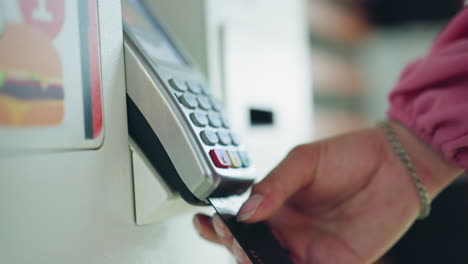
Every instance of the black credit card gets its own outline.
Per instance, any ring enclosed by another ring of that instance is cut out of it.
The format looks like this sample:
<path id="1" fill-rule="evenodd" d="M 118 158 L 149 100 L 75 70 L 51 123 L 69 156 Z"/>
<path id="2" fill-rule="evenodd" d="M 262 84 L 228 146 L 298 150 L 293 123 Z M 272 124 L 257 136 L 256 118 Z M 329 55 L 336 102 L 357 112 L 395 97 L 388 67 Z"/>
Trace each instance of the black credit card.
<path id="1" fill-rule="evenodd" d="M 239 210 L 243 204 L 248 198 L 248 193 L 240 196 L 234 196 L 219 198 L 208 198 L 209 201 L 231 232 L 234 237 L 250 259 L 253 264 L 293 264 L 288 253 L 279 243 L 272 233 L 268 225 L 264 222 L 252 224 L 247 224 L 237 221 L 236 217 Z"/>

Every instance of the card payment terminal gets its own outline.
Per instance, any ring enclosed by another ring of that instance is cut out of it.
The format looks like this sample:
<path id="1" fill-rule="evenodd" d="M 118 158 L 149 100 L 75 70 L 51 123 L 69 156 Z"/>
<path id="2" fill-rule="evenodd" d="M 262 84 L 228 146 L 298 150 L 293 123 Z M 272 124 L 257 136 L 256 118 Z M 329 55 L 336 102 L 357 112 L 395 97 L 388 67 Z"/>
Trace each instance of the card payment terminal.
<path id="1" fill-rule="evenodd" d="M 204 203 L 209 196 L 223 196 L 242 193 L 250 186 L 254 179 L 253 169 L 248 154 L 236 134 L 231 129 L 228 117 L 224 113 L 222 103 L 213 97 L 201 73 L 187 55 L 182 53 L 140 1 L 123 1 L 124 23 L 126 40 L 125 44 L 127 77 L 127 86 L 130 129 L 131 137 L 169 184 L 178 191 L 186 201 L 193 204 Z"/>

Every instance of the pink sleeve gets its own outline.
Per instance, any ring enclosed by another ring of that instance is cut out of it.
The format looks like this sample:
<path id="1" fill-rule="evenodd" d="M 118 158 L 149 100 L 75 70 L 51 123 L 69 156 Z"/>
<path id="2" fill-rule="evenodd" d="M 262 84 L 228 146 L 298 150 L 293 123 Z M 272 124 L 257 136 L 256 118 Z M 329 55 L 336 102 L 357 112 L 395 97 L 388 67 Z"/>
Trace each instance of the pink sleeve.
<path id="1" fill-rule="evenodd" d="M 448 160 L 468 171 L 468 8 L 465 8 L 449 25 L 438 38 L 427 56 L 408 65 L 401 75 L 399 82 L 390 95 L 390 108 L 388 112 L 389 118 L 400 122 L 439 152 Z"/>

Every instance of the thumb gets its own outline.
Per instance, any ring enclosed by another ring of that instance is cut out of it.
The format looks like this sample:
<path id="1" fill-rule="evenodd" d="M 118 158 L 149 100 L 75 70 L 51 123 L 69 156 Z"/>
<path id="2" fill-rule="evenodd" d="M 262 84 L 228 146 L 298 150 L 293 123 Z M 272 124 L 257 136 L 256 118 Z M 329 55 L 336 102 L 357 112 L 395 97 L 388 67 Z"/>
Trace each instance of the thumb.
<path id="1" fill-rule="evenodd" d="M 254 186 L 250 197 L 240 209 L 237 217 L 238 221 L 249 223 L 264 221 L 268 219 L 292 196 L 304 187 L 312 183 L 321 152 L 321 143 L 302 145 L 293 149 L 280 164 L 269 173 L 264 180 Z"/>

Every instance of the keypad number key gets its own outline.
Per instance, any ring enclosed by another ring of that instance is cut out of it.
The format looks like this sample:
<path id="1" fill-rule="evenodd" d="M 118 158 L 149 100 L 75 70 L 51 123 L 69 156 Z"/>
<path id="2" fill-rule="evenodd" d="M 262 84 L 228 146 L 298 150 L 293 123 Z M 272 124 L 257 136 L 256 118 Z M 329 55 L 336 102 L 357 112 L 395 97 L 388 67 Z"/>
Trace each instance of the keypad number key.
<path id="1" fill-rule="evenodd" d="M 190 118 L 194 124 L 198 127 L 205 127 L 207 126 L 209 122 L 207 117 L 205 113 L 198 111 L 196 111 L 190 114 Z"/>
<path id="2" fill-rule="evenodd" d="M 206 96 L 199 96 L 198 99 L 200 108 L 207 111 L 212 109 L 212 104 L 210 99 Z"/>
<path id="3" fill-rule="evenodd" d="M 211 127 L 218 128 L 222 126 L 222 122 L 219 114 L 213 113 L 208 113 L 208 116 L 209 124 Z"/>
<path id="4" fill-rule="evenodd" d="M 169 82 L 170 86 L 175 90 L 179 92 L 186 92 L 188 89 L 187 85 L 184 81 L 177 79 L 173 79 L 175 78 L 169 80 Z"/>
<path id="5" fill-rule="evenodd" d="M 212 109 L 217 112 L 221 112 L 223 108 L 223 105 L 220 100 L 214 99 L 212 99 L 212 105 L 213 105 Z"/>
<path id="6" fill-rule="evenodd" d="M 186 93 L 182 95 L 179 98 L 180 103 L 186 107 L 186 108 L 191 109 L 196 109 L 198 106 L 198 102 L 195 95 L 190 94 Z"/>
<path id="7" fill-rule="evenodd" d="M 190 82 L 187 82 L 188 89 L 191 93 L 196 94 L 200 94 L 202 91 L 202 89 L 199 84 Z"/>
<path id="8" fill-rule="evenodd" d="M 222 126 L 227 129 L 229 129 L 231 125 L 230 126 L 230 121 L 228 117 L 226 116 L 228 115 L 222 114 L 221 117 L 222 122 Z"/>
<path id="9" fill-rule="evenodd" d="M 231 138 L 229 134 L 229 133 L 222 131 L 218 131 L 217 133 L 219 140 L 219 144 L 225 146 L 227 146 L 231 144 L 232 142 Z"/>
<path id="10" fill-rule="evenodd" d="M 199 85 L 203 93 L 203 94 L 208 95 L 212 94 L 211 93 L 210 89 L 205 85 L 201 84 Z"/>
<path id="11" fill-rule="evenodd" d="M 234 133 L 230 133 L 231 141 L 232 139 L 232 144 L 235 146 L 239 146 L 240 144 L 240 139 L 238 135 Z"/>
<path id="12" fill-rule="evenodd" d="M 213 146 L 217 144 L 219 141 L 219 139 L 216 133 L 210 130 L 205 130 L 201 132 L 200 135 L 201 138 L 204 143 L 209 146 Z"/>

